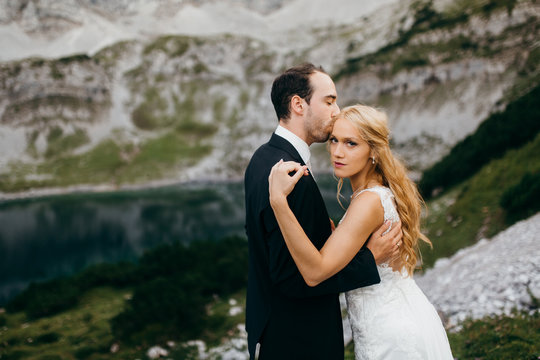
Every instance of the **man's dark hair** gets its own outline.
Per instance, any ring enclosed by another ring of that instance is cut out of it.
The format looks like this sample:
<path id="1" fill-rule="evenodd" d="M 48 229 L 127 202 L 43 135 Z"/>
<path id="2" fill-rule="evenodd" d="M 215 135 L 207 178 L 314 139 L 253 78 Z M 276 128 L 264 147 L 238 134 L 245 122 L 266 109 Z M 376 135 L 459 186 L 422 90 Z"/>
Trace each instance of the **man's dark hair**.
<path id="1" fill-rule="evenodd" d="M 310 63 L 306 63 L 290 68 L 276 78 L 273 83 L 271 93 L 271 98 L 278 120 L 282 120 L 289 119 L 290 115 L 290 101 L 293 96 L 297 95 L 305 100 L 309 105 L 313 90 L 312 84 L 309 79 L 310 75 L 316 72 L 326 73 L 321 66 L 317 67 Z"/>

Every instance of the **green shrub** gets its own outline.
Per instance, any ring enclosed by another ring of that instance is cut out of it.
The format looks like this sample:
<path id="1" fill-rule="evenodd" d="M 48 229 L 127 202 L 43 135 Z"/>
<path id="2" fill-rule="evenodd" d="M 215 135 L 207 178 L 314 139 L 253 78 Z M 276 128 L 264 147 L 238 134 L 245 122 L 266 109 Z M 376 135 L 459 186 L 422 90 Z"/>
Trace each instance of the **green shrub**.
<path id="1" fill-rule="evenodd" d="M 69 309 L 78 304 L 80 297 L 88 290 L 95 287 L 102 286 L 124 287 L 132 284 L 137 281 L 137 276 L 135 264 L 124 262 L 116 264 L 100 264 L 92 266 L 80 273 L 69 277 L 51 280 L 40 283 L 32 283 L 28 288 L 18 295 L 7 304 L 7 310 L 11 312 L 24 311 L 28 317 L 33 319 L 53 315 L 62 311 Z"/>
<path id="2" fill-rule="evenodd" d="M 91 358 L 89 357 L 95 358 L 95 355 L 100 353 L 103 354 L 108 354 L 109 352 L 110 347 L 108 345 L 104 345 L 100 344 L 102 345 L 93 345 L 83 346 L 76 350 L 74 355 L 76 359 L 82 359 Z"/>
<path id="3" fill-rule="evenodd" d="M 128 263 L 94 265 L 73 276 L 30 285 L 28 288 L 8 303 L 7 310 L 11 312 L 24 311 L 29 318 L 49 316 L 71 308 L 78 304 L 84 293 L 93 288 L 101 286 L 111 286 L 115 287 L 134 286 L 132 299 L 127 302 L 125 310 L 111 320 L 111 329 L 115 337 L 128 343 L 149 345 L 173 339 L 187 340 L 199 337 L 207 329 L 225 324 L 226 319 L 223 315 L 210 313 L 208 305 L 214 302 L 216 297 L 226 297 L 244 288 L 247 282 L 247 243 L 245 239 L 233 237 L 217 241 L 197 241 L 188 246 L 178 243 L 170 245 L 162 245 L 144 253 L 138 264 Z M 35 344 L 57 342 L 61 336 L 53 332 L 48 332 L 35 340 Z M 99 350 L 92 347 L 85 347 L 78 350 L 76 358 L 84 358 Z M 81 321 L 87 323 L 92 320 L 92 314 L 86 314 Z"/>
<path id="4" fill-rule="evenodd" d="M 163 245 L 145 253 L 140 260 L 138 274 L 141 284 L 135 287 L 132 300 L 127 303 L 127 308 L 110 322 L 114 336 L 129 343 L 140 344 L 157 343 L 172 339 L 188 340 L 200 336 L 209 325 L 224 321 L 208 313 L 206 306 L 217 296 L 223 297 L 244 288 L 247 282 L 247 243 L 244 239 L 234 237 L 216 241 L 197 241 L 188 246 L 181 244 Z"/>
<path id="5" fill-rule="evenodd" d="M 2 354 L 2 359 L 18 360 L 21 359 L 21 360 L 28 359 L 29 355 L 32 355 L 27 351 L 19 350 L 15 350 L 10 352 L 9 351 L 4 354 Z"/>
<path id="6" fill-rule="evenodd" d="M 506 211 L 506 221 L 511 224 L 517 221 L 528 217 L 540 211 L 540 173 L 538 172 L 533 174 L 529 173 L 524 175 L 518 184 L 506 190 L 501 197 L 500 204 Z"/>
<path id="7" fill-rule="evenodd" d="M 507 150 L 519 147 L 533 139 L 540 130 L 540 101 L 540 85 L 526 95 L 508 105 L 504 111 L 492 115 L 480 125 L 474 134 L 470 135 L 454 146 L 449 154 L 424 173 L 419 185 L 420 190 L 426 199 L 432 196 L 434 190 L 438 188 L 447 188 L 459 183 L 473 175 L 491 160 L 501 157 Z"/>
<path id="8" fill-rule="evenodd" d="M 462 330 L 458 333 L 449 333 L 449 337 L 454 357 L 461 360 L 472 359 L 492 360 L 507 359 L 529 359 L 531 360 L 540 358 L 540 313 L 536 312 L 531 316 L 524 312 L 522 313 L 515 313 L 510 316 L 495 316 L 477 320 L 471 320 L 464 322 Z"/>
<path id="9" fill-rule="evenodd" d="M 48 344 L 56 342 L 60 339 L 60 335 L 58 333 L 54 332 L 49 332 L 40 335 L 34 339 L 33 344 L 35 345 L 44 344 Z"/>
<path id="10" fill-rule="evenodd" d="M 79 295 L 79 288 L 73 282 L 66 278 L 61 278 L 40 283 L 33 283 L 24 291 L 7 304 L 6 309 L 11 312 L 18 311 L 25 311 L 29 318 L 37 318 L 52 315 L 72 307 L 77 304 Z"/>
<path id="11" fill-rule="evenodd" d="M 165 278 L 161 277 L 150 281 L 138 286 L 134 292 L 132 301 L 130 301 L 128 310 L 120 314 L 111 321 L 113 333 L 121 339 L 134 344 L 147 344 L 153 342 L 163 342 L 177 337 L 193 338 L 200 334 L 204 328 L 204 321 L 206 317 L 205 304 L 209 301 L 201 295 L 200 277 L 187 275 Z"/>
<path id="12" fill-rule="evenodd" d="M 77 283 L 81 290 L 86 290 L 94 287 L 103 286 L 123 287 L 131 285 L 138 281 L 137 274 L 137 267 L 134 263 L 128 262 L 120 262 L 114 264 L 104 263 L 90 266 L 83 271 L 79 275 L 75 276 L 74 281 Z"/>
<path id="13" fill-rule="evenodd" d="M 69 64 L 73 62 L 78 62 L 80 63 L 85 62 L 91 60 L 91 59 L 88 55 L 84 54 L 77 54 L 73 55 L 61 58 L 57 60 L 59 62 L 57 63 L 65 64 Z"/>

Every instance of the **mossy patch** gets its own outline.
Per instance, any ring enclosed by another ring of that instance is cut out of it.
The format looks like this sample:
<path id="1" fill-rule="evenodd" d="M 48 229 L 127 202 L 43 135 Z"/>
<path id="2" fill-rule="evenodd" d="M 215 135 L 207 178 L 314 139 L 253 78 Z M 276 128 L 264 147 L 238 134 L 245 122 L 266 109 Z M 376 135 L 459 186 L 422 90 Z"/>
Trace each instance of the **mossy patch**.
<path id="1" fill-rule="evenodd" d="M 49 158 L 63 155 L 72 151 L 77 148 L 90 142 L 90 139 L 87 134 L 83 129 L 76 128 L 74 132 L 70 134 L 64 134 L 60 127 L 54 127 L 50 129 L 47 138 L 48 142 L 47 144 L 47 148 L 45 152 L 45 157 Z"/>
<path id="2" fill-rule="evenodd" d="M 190 38 L 183 36 L 175 36 L 172 35 L 168 36 L 164 36 L 160 37 L 156 40 L 145 47 L 142 54 L 146 56 L 152 53 L 158 51 L 162 51 L 170 57 L 180 57 L 189 49 L 190 45 Z"/>
<path id="3" fill-rule="evenodd" d="M 450 191 L 428 202 L 428 216 L 425 222 L 426 233 L 433 243 L 433 251 L 426 247 L 422 247 L 423 260 L 426 267 L 432 266 L 437 258 L 450 256 L 460 249 L 473 244 L 481 238 L 490 238 L 508 226 L 504 219 L 506 214 L 500 203 L 502 197 L 506 190 L 518 185 L 523 177 L 528 173 L 540 172 L 540 158 L 535 155 L 540 153 L 540 134 L 535 139 L 519 149 L 508 151 L 504 157 L 490 162 L 486 165 L 475 175 Z"/>
<path id="4" fill-rule="evenodd" d="M 0 330 L 3 341 L 0 344 L 0 358 L 37 360 L 48 359 L 100 359 L 113 358 L 117 359 L 142 358 L 143 353 L 133 348 L 120 348 L 118 354 L 112 354 L 110 350 L 114 341 L 110 328 L 109 320 L 123 310 L 124 304 L 124 296 L 128 295 L 130 290 L 103 287 L 93 289 L 83 295 L 80 304 L 72 309 L 53 316 L 30 321 L 22 313 L 6 314 L 6 330 Z"/>
<path id="5" fill-rule="evenodd" d="M 462 33 L 444 41 L 430 42 L 419 44 L 412 41 L 422 34 L 429 33 L 445 32 L 469 21 L 472 16 L 489 16 L 493 13 L 505 8 L 510 14 L 516 4 L 516 0 L 502 0 L 493 2 L 477 1 L 471 6 L 468 1 L 458 1 L 450 8 L 442 12 L 436 12 L 431 1 L 413 3 L 414 20 L 412 26 L 407 30 L 401 30 L 396 40 L 372 53 L 347 59 L 345 64 L 337 72 L 334 77 L 336 80 L 361 71 L 376 71 L 379 76 L 384 78 L 393 75 L 402 70 L 407 70 L 422 66 L 437 65 L 438 61 L 447 62 L 455 61 L 467 56 L 484 57 L 488 58 L 503 51 L 508 44 L 505 44 L 504 39 L 524 35 L 522 30 L 526 28 L 529 33 L 534 33 L 537 21 L 529 21 L 522 25 L 511 26 L 495 37 L 489 34 L 482 37 Z M 349 46 L 351 51 L 355 46 L 354 41 Z M 441 59 L 434 63 L 432 59 Z M 377 68 L 369 67 L 377 64 Z"/>

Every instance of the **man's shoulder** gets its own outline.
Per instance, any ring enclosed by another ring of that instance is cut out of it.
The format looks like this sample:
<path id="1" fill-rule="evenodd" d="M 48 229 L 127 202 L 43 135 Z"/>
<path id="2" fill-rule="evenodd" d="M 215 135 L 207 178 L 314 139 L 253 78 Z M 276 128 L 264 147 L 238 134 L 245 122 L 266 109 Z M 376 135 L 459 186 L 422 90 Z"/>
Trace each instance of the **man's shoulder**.
<path id="1" fill-rule="evenodd" d="M 270 169 L 275 163 L 281 159 L 290 160 L 290 155 L 284 150 L 271 144 L 272 143 L 268 142 L 263 144 L 254 152 L 248 165 L 248 170 L 251 168 L 266 168 Z"/>

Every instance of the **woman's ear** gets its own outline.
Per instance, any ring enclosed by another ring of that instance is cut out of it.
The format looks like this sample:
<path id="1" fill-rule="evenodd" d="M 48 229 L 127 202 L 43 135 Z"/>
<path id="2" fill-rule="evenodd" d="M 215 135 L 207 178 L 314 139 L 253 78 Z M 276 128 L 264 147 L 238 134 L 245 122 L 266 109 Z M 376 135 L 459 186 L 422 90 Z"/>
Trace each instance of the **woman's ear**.
<path id="1" fill-rule="evenodd" d="M 370 153 L 369 159 L 370 158 L 372 164 L 375 164 L 376 162 L 377 156 L 373 150 Z"/>

